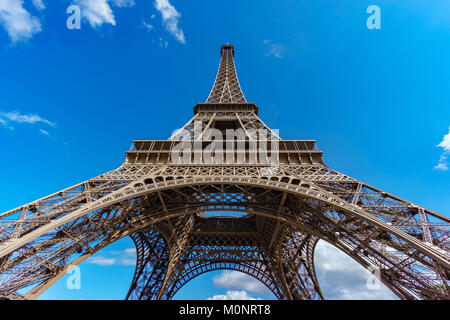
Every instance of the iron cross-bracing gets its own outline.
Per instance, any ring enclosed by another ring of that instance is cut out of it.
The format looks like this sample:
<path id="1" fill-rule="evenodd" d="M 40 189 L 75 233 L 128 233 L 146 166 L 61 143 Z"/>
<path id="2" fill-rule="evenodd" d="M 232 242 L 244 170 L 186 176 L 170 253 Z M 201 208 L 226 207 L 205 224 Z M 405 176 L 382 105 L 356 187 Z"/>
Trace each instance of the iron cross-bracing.
<path id="1" fill-rule="evenodd" d="M 228 44 L 221 47 L 221 61 L 215 82 L 207 101 L 195 105 L 193 118 L 167 140 L 137 140 L 126 154 L 125 162 L 116 169 L 48 196 L 0 214 L 0 296 L 11 299 L 35 299 L 70 270 L 113 242 L 128 236 L 134 241 L 137 252 L 136 270 L 125 299 L 170 299 L 190 280 L 209 271 L 227 269 L 243 272 L 261 281 L 280 299 L 324 299 L 315 271 L 314 253 L 317 242 L 323 240 L 338 248 L 374 274 L 400 299 L 448 299 L 450 266 L 449 218 L 326 167 L 314 140 L 284 140 L 258 117 L 258 106 L 245 100 L 237 77 L 234 61 L 234 47 Z"/>

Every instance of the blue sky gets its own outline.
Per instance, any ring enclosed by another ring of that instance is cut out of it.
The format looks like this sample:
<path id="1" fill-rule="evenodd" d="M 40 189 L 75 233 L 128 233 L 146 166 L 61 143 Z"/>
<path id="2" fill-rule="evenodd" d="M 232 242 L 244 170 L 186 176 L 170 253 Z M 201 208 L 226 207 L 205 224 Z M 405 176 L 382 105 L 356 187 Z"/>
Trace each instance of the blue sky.
<path id="1" fill-rule="evenodd" d="M 316 139 L 329 167 L 443 214 L 449 215 L 450 183 L 449 177 L 450 131 L 450 5 L 449 1 L 401 0 L 242 1 L 118 0 L 0 0 L 0 140 L 3 150 L 0 160 L 2 183 L 0 187 L 0 213 L 118 167 L 134 139 L 166 139 L 190 118 L 195 104 L 206 100 L 217 72 L 220 45 L 228 41 L 235 46 L 238 76 L 246 98 L 260 106 L 260 117 L 286 139 Z M 67 290 L 64 278 L 44 294 L 41 298 L 106 299 L 122 299 L 133 273 L 131 240 L 125 239 L 98 253 L 97 258 L 81 264 L 82 290 Z M 353 264 L 323 244 L 316 253 L 324 259 L 321 282 L 328 298 L 374 297 L 391 297 L 386 291 L 368 292 L 362 286 L 364 276 L 349 278 Z M 253 284 L 224 287 L 222 279 L 236 279 L 237 275 L 218 271 L 194 280 L 180 291 L 176 298 L 206 299 L 215 296 L 249 295 L 253 297 L 271 298 Z M 80 5 L 83 18 L 80 31 L 66 28 L 67 7 L 72 4 Z M 368 30 L 366 8 L 373 3 L 381 8 L 381 30 Z M 338 263 L 348 266 L 342 270 L 337 267 Z"/>

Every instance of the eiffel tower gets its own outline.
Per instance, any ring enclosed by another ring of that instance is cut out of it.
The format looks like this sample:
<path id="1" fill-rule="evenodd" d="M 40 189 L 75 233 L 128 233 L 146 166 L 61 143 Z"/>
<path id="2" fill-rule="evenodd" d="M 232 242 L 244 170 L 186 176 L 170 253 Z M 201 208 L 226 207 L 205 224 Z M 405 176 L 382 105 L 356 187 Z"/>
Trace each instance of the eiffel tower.
<path id="1" fill-rule="evenodd" d="M 249 275 L 264 283 L 278 299 L 323 299 L 314 264 L 314 251 L 318 241 L 323 240 L 335 246 L 378 277 L 400 299 L 448 299 L 450 266 L 449 218 L 328 168 L 323 162 L 323 154 L 312 140 L 283 140 L 258 117 L 258 107 L 245 99 L 237 77 L 234 61 L 234 46 L 227 44 L 221 47 L 221 61 L 213 87 L 206 102 L 195 105 L 193 118 L 167 140 L 136 140 L 126 155 L 125 161 L 119 168 L 4 213 L 0 214 L 0 296 L 9 299 L 35 299 L 71 269 L 115 241 L 128 236 L 133 240 L 137 251 L 136 269 L 126 299 L 170 299 L 188 282 L 199 275 L 215 270 L 236 270 Z M 231 139 L 220 140 L 216 134 L 234 133 Z M 227 154 L 219 147 L 224 141 L 229 148 Z M 264 133 L 268 139 L 254 133 Z"/>

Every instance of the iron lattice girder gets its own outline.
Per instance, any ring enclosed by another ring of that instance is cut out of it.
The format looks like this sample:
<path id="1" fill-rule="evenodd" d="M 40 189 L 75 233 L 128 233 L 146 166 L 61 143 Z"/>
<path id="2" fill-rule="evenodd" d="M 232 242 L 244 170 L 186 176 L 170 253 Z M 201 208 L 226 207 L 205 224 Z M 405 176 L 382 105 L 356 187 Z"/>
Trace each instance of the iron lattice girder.
<path id="1" fill-rule="evenodd" d="M 247 212 L 255 212 L 263 208 L 268 209 L 272 207 L 272 215 L 277 215 L 278 203 L 282 198 L 282 191 L 272 190 L 270 186 L 279 186 L 283 178 L 283 168 L 280 168 L 280 175 L 273 177 L 265 177 L 265 183 L 263 188 L 247 185 L 240 186 L 237 190 L 236 185 L 230 184 L 220 185 L 208 184 L 195 186 L 187 185 L 179 189 L 165 188 L 160 191 L 166 207 L 166 211 L 160 206 L 162 215 L 170 216 L 174 212 L 182 212 L 190 207 L 193 211 L 196 206 L 203 210 L 214 209 L 218 210 L 222 209 L 247 210 Z M 418 219 L 414 208 L 404 203 L 400 205 L 395 199 L 386 199 L 385 195 L 379 194 L 378 199 L 379 207 L 372 205 L 365 208 L 375 216 L 380 215 L 382 219 L 386 219 L 388 204 L 403 208 L 391 216 L 391 221 L 401 221 L 400 229 L 408 222 L 408 230 L 414 229 L 419 236 L 422 229 L 422 222 Z M 350 179 L 346 176 L 339 189 L 336 185 L 336 178 L 330 179 L 334 190 L 340 190 L 341 194 L 346 194 L 348 199 L 352 199 L 351 186 L 358 192 L 361 201 L 369 201 L 374 202 L 375 192 L 371 189 L 357 188 L 355 183 L 349 183 Z M 170 167 L 167 171 L 173 174 L 179 171 L 190 173 L 207 173 L 215 176 L 218 172 L 235 174 L 234 177 L 244 173 L 257 172 L 257 168 L 216 168 L 212 171 L 199 168 L 184 167 L 176 168 Z M 83 221 L 90 226 L 78 227 L 71 233 L 78 234 L 91 228 L 97 231 L 107 229 L 105 225 L 105 215 L 112 215 L 109 210 L 104 211 L 100 210 L 97 214 Z M 80 249 L 80 241 L 76 242 L 68 235 L 70 231 L 55 236 L 37 247 L 42 248 L 52 248 L 55 243 L 64 243 L 72 249 L 67 253 L 76 252 L 74 248 Z M 430 228 L 445 247 L 448 243 L 448 225 L 441 223 L 435 226 L 430 222 Z M 331 222 L 321 221 L 324 226 L 327 222 L 337 230 L 339 224 L 361 222 L 356 217 L 352 217 L 340 220 L 330 214 Z M 388 239 L 385 243 L 404 252 L 413 250 L 399 238 L 395 240 L 395 245 Z M 286 205 L 290 204 L 305 211 L 305 201 L 300 198 L 291 196 L 286 201 Z M 160 181 L 154 175 L 152 181 L 147 179 L 147 183 L 169 185 L 174 181 L 173 176 L 166 177 L 162 176 Z M 157 196 L 153 197 L 149 194 L 146 198 L 149 202 L 148 207 L 157 206 L 160 201 Z M 361 232 L 365 229 L 372 230 L 373 225 L 361 223 L 357 227 Z M 318 183 L 325 188 L 330 188 L 330 182 L 322 177 Z M 414 249 L 415 260 L 426 262 Z M 313 220 L 308 221 L 305 220 L 301 223 L 313 225 L 319 223 Z M 33 279 L 40 282 L 47 277 L 47 273 L 43 273 L 40 278 Z M 32 249 L 25 256 L 33 256 L 38 249 Z M 329 210 L 330 204 L 321 204 L 322 210 Z M 301 184 L 299 177 L 294 177 L 290 181 Z M 238 182 L 243 180 L 230 177 L 229 182 Z M 21 277 L 16 284 L 25 284 L 25 280 Z M 279 212 L 280 217 L 285 217 L 287 213 Z M 401 263 L 392 261 L 388 266 L 393 267 L 395 263 Z M 444 274 L 448 271 L 447 267 L 442 266 Z M 88 246 L 89 241 L 85 239 L 84 247 Z M 383 232 L 378 232 L 380 238 L 384 236 Z M 368 243 L 357 246 L 361 247 L 368 246 Z M 245 196 L 237 197 L 238 192 Z M 212 201 L 212 199 L 223 199 L 220 201 Z M 260 188 L 259 192 L 254 192 L 256 188 Z M 119 203 L 126 204 L 123 199 Z M 63 242 L 57 239 L 65 238 Z M 159 174 L 164 173 L 160 169 Z M 254 202 L 252 210 L 251 202 Z M 24 257 L 20 261 L 26 261 Z M 55 253 L 50 252 L 49 256 Z M 378 238 L 374 234 L 373 238 Z M 288 188 L 280 188 L 284 190 Z"/>
<path id="2" fill-rule="evenodd" d="M 131 209 L 130 213 L 135 215 L 144 210 L 151 208 L 160 212 L 161 217 L 170 215 L 174 212 L 183 212 L 187 208 L 191 208 L 192 212 L 196 212 L 200 209 L 208 208 L 212 205 L 214 209 L 229 208 L 233 207 L 237 210 L 244 210 L 248 212 L 256 212 L 265 208 L 266 216 L 274 216 L 278 213 L 280 218 L 285 219 L 295 217 L 295 220 L 306 226 L 314 226 L 319 225 L 327 227 L 334 232 L 327 237 L 334 241 L 333 236 L 343 227 L 348 227 L 347 234 L 340 234 L 340 238 L 343 242 L 348 235 L 359 230 L 363 235 L 354 236 L 350 240 L 355 249 L 361 247 L 361 251 L 355 250 L 357 254 L 374 252 L 370 247 L 371 243 L 366 241 L 363 245 L 359 244 L 364 238 L 365 231 L 372 231 L 369 235 L 369 239 L 375 239 L 384 240 L 380 244 L 396 248 L 405 253 L 412 249 L 397 239 L 384 239 L 386 232 L 382 231 L 373 232 L 374 228 L 353 217 L 342 216 L 339 220 L 331 213 L 324 216 L 323 212 L 328 213 L 328 205 L 312 202 L 306 198 L 289 196 L 285 199 L 286 208 L 278 212 L 279 206 L 284 194 L 279 191 L 245 185 L 237 187 L 236 185 L 214 185 L 208 184 L 204 185 L 182 187 L 178 189 L 167 189 L 160 192 L 165 203 L 166 211 L 162 208 L 159 197 L 148 195 L 141 205 L 134 204 L 137 208 Z M 99 231 L 106 232 L 108 228 L 104 212 L 100 211 L 95 215 L 81 221 L 77 227 L 73 226 L 75 233 L 85 233 L 91 228 L 99 238 Z M 395 268 L 396 263 L 402 263 L 397 258 L 391 262 L 385 260 L 386 254 L 381 253 L 378 247 L 378 259 L 380 265 Z M 73 251 L 80 246 L 73 242 L 71 237 L 65 233 L 58 235 L 58 239 L 64 238 L 65 242 L 69 241 Z M 303 217 L 297 213 L 288 211 L 289 206 L 296 208 L 306 213 Z M 110 224 L 116 226 L 109 229 L 116 228 L 118 218 L 111 217 Z M 217 199 L 219 190 L 223 190 L 220 196 L 221 201 L 212 203 L 211 199 Z M 417 261 L 427 262 L 413 250 Z M 102 221 L 102 226 L 99 230 L 95 221 Z M 127 221 L 130 227 L 133 219 L 128 220 L 124 218 L 123 221 Z M 148 225 L 154 223 L 150 221 L 146 223 L 142 221 L 142 225 Z M 318 233 L 322 238 L 327 239 L 326 234 Z M 63 241 L 47 240 L 53 244 Z M 314 208 L 320 210 L 316 213 L 312 214 Z M 20 273 L 22 281 L 26 274 Z M 235 195 L 239 192 L 244 195 L 239 197 Z M 318 219 L 320 211 L 323 218 Z M 107 211 L 109 215 L 114 210 Z M 273 208 L 271 214 L 269 208 Z M 425 278 L 425 282 L 430 281 Z M 48 246 L 45 244 L 40 247 Z M 271 235 L 265 237 L 271 238 Z M 99 216 L 103 218 L 95 218 Z"/>
<path id="3" fill-rule="evenodd" d="M 266 249 L 258 234 L 244 234 L 239 231 L 235 231 L 231 224 L 232 218 L 214 218 L 214 227 L 219 222 L 228 225 L 228 230 L 217 233 L 193 231 L 185 247 L 185 254 L 181 258 L 177 266 L 179 277 L 174 278 L 161 297 L 165 299 L 170 298 L 186 283 L 196 276 L 213 270 L 224 269 L 237 270 L 249 274 L 262 282 L 279 298 L 286 299 L 293 296 L 298 289 L 292 284 L 290 288 L 294 293 L 287 293 L 283 287 L 280 271 L 277 265 L 277 258 L 273 255 L 269 257 Z M 154 292 L 161 289 L 160 283 L 156 282 L 149 286 L 147 278 L 141 279 L 135 276 L 128 298 L 147 299 L 154 297 L 146 292 Z M 138 250 L 138 261 L 144 261 L 135 270 L 141 270 L 150 264 L 151 257 L 147 254 L 147 259 L 140 258 L 146 253 L 142 250 Z M 197 230 L 200 222 L 200 229 L 204 228 L 205 218 L 197 218 L 193 230 Z M 255 221 L 256 216 L 239 219 L 243 223 Z M 311 265 L 312 261 L 305 259 L 304 264 Z M 300 296 L 297 293 L 296 298 L 304 298 L 312 296 Z M 313 278 L 315 285 L 318 289 L 317 279 Z M 322 295 L 315 295 L 320 299 Z M 139 233 L 140 238 L 144 236 Z M 206 229 L 211 230 L 212 226 Z M 138 249 L 142 247 L 137 245 Z"/>
<path id="4" fill-rule="evenodd" d="M 215 161 L 221 164 L 228 164 L 268 165 L 262 163 L 260 155 L 261 151 L 256 143 L 252 146 L 252 141 L 248 140 L 234 140 L 231 144 L 229 140 L 202 140 L 202 141 L 190 140 L 191 141 L 183 140 L 184 150 L 180 155 L 174 153 L 173 150 L 181 141 L 153 140 L 146 140 L 134 141 L 132 149 L 126 153 L 126 162 L 129 164 L 136 164 L 140 165 L 144 164 L 175 165 L 180 163 L 180 158 L 189 163 L 196 164 L 207 164 L 204 157 L 197 163 L 207 146 L 214 144 Z M 323 152 L 315 149 L 315 141 L 309 140 L 283 140 L 278 142 L 275 150 L 270 142 L 265 144 L 264 150 L 268 153 L 277 152 L 279 164 L 296 165 L 300 164 L 307 165 L 319 165 L 323 164 Z M 241 144 L 243 146 L 242 150 L 238 149 Z M 216 157 L 220 152 L 221 158 Z M 190 153 L 187 157 L 185 153 Z M 242 153 L 243 157 L 239 158 Z"/>
<path id="5" fill-rule="evenodd" d="M 231 45 L 224 45 L 221 49 L 221 59 L 216 79 L 207 101 L 209 103 L 221 103 L 228 102 L 233 103 L 246 102 L 238 80 L 234 63 L 234 47 Z"/>
<path id="6" fill-rule="evenodd" d="M 135 275 L 127 299 L 169 299 L 186 283 L 199 274 L 218 269 L 230 269 L 245 272 L 259 279 L 280 299 L 323 299 L 314 270 L 314 248 L 319 238 L 328 241 L 367 268 L 379 268 L 382 282 L 400 297 L 407 299 L 444 299 L 449 297 L 448 283 L 450 262 L 449 218 L 373 187 L 329 168 L 323 163 L 322 154 L 312 140 L 283 140 L 259 118 L 257 105 L 246 102 L 238 83 L 233 58 L 235 49 L 229 45 L 222 47 L 222 58 L 217 78 L 207 102 L 194 107 L 194 117 L 168 140 L 136 140 L 126 155 L 126 162 L 117 169 L 15 209 L 0 214 L 0 295 L 20 299 L 19 289 L 35 286 L 23 297 L 34 299 L 65 274 L 70 266 L 79 264 L 109 244 L 126 236 L 131 236 L 137 248 L 137 263 Z M 244 134 L 244 152 L 251 155 L 251 130 L 262 130 L 279 143 L 276 150 L 268 143 L 268 150 L 278 152 L 280 161 L 275 169 L 261 162 L 201 164 L 181 164 L 173 162 L 169 155 L 186 133 L 192 138 L 189 144 L 200 142 L 202 147 L 218 141 L 208 140 L 207 129 L 241 129 Z M 244 212 L 246 216 L 238 218 L 208 217 L 208 211 L 229 211 Z"/>

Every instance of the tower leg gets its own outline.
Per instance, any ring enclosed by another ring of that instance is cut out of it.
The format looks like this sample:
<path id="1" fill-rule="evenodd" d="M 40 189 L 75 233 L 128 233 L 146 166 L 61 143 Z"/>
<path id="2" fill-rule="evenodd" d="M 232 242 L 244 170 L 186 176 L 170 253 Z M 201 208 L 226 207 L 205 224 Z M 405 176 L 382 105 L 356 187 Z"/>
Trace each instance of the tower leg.
<path id="1" fill-rule="evenodd" d="M 289 299 L 298 300 L 323 300 L 324 298 L 317 279 L 314 266 L 314 250 L 319 238 L 315 236 L 309 235 L 293 231 L 295 232 L 286 232 L 282 240 L 279 245 L 278 255 L 277 259 L 279 262 L 279 272 L 281 272 L 281 278 L 286 292 L 285 296 Z M 289 227 L 288 230 L 292 231 Z"/>
<path id="2" fill-rule="evenodd" d="M 194 217 L 192 216 L 178 218 L 174 227 L 171 238 L 169 242 L 170 248 L 170 252 L 168 265 L 166 274 L 164 279 L 162 285 L 161 289 L 157 297 L 157 300 L 166 299 L 170 296 L 170 293 L 172 286 L 176 281 L 178 277 L 180 272 L 180 268 L 179 264 L 183 254 L 184 254 L 187 241 L 190 233 L 194 224 Z"/>
<path id="3" fill-rule="evenodd" d="M 135 243 L 137 254 L 137 262 L 135 274 L 133 278 L 132 283 L 126 297 L 127 300 L 145 300 L 156 299 L 161 289 L 167 266 L 169 253 L 168 247 L 161 233 L 153 231 L 138 233 L 131 235 L 131 237 Z"/>
<path id="4" fill-rule="evenodd" d="M 126 299 L 147 300 L 157 300 L 166 299 L 171 286 L 177 280 L 178 271 L 177 267 L 184 252 L 187 240 L 194 223 L 193 216 L 183 217 L 178 218 L 173 222 L 169 221 L 167 225 L 161 229 L 165 229 L 163 233 L 152 231 L 144 232 L 131 235 L 131 237 L 135 243 L 137 252 L 137 262 L 135 274 Z M 160 229 L 157 225 L 154 229 Z"/>

